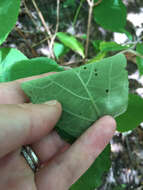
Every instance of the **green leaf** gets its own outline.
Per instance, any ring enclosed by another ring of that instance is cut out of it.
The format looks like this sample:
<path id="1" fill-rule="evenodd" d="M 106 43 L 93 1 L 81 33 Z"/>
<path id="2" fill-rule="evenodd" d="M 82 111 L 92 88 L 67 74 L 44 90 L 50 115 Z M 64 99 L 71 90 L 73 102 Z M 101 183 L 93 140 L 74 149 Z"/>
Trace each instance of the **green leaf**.
<path id="1" fill-rule="evenodd" d="M 142 75 L 143 73 L 143 58 L 142 58 L 138 56 L 136 57 L 136 61 L 139 71 L 140 75 Z M 136 46 L 136 51 L 143 56 L 143 43 L 138 43 Z"/>
<path id="2" fill-rule="evenodd" d="M 94 18 L 96 22 L 104 28 L 108 30 L 110 30 L 114 32 L 122 32 L 122 29 L 124 29 L 126 24 L 126 17 L 127 13 L 125 5 L 123 4 L 121 0 L 102 0 L 102 2 L 97 6 L 95 6 L 94 11 Z"/>
<path id="3" fill-rule="evenodd" d="M 117 54 L 117 55 L 102 60 L 93 64 L 89 64 L 76 68 L 54 74 L 44 78 L 31 81 L 22 84 L 22 87 L 25 92 L 30 98 L 33 103 L 41 103 L 49 100 L 56 99 L 62 104 L 63 109 L 63 113 L 61 118 L 57 125 L 58 130 L 59 134 L 64 132 L 70 135 L 75 138 L 79 137 L 92 123 L 100 117 L 104 115 L 111 115 L 115 117 L 121 114 L 125 111 L 127 107 L 128 97 L 128 77 L 126 69 L 125 71 L 126 63 L 126 57 L 122 54 Z"/>
<path id="4" fill-rule="evenodd" d="M 3 79 L 4 70 L 15 63 L 15 62 L 23 60 L 27 60 L 28 58 L 18 50 L 14 48 L 0 48 L 0 81 L 4 80 Z"/>
<path id="5" fill-rule="evenodd" d="M 18 50 L 14 48 L 0 48 L 0 63 L 2 64 L 3 68 L 7 67 L 13 64 L 18 61 L 25 60 L 29 59 L 23 54 L 23 53 Z"/>
<path id="6" fill-rule="evenodd" d="M 46 57 L 42 57 L 38 58 L 35 58 L 27 60 L 23 60 L 18 62 L 13 63 L 15 64 L 10 65 L 4 69 L 3 77 L 3 81 L 10 81 L 15 80 L 21 78 L 29 77 L 30 76 L 37 75 L 52 71 L 62 71 L 64 70 L 63 67 L 59 66 L 55 61 Z"/>
<path id="7" fill-rule="evenodd" d="M 108 52 L 113 51 L 119 51 L 123 50 L 128 49 L 132 46 L 129 45 L 124 45 L 116 44 L 118 43 L 111 41 L 113 42 L 108 42 L 102 41 L 100 44 L 100 51 Z"/>
<path id="8" fill-rule="evenodd" d="M 92 58 L 93 59 L 87 60 L 89 61 L 84 64 L 89 64 L 94 63 L 101 60 L 106 56 L 106 52 L 101 52 L 97 54 L 98 55 Z"/>
<path id="9" fill-rule="evenodd" d="M 20 0 L 1 0 L 0 3 L 0 27 L 1 25 L 0 30 L 0 44 L 2 44 L 4 42 L 8 35 L 10 31 L 11 31 L 15 24 L 17 19 L 20 6 Z"/>
<path id="10" fill-rule="evenodd" d="M 84 48 L 83 46 L 74 36 L 68 35 L 67 34 L 62 32 L 58 32 L 57 34 L 57 38 L 67 47 L 71 49 L 75 52 L 82 56 L 83 59 L 85 57 L 84 52 Z"/>
<path id="11" fill-rule="evenodd" d="M 63 56 L 67 53 L 68 53 L 69 49 L 70 48 L 65 47 L 63 44 L 55 42 L 54 45 L 54 53 L 57 59 L 58 59 Z"/>
<path id="12" fill-rule="evenodd" d="M 129 103 L 127 111 L 122 115 L 116 118 L 117 124 L 117 130 L 121 132 L 125 132 L 126 131 L 135 129 L 142 121 L 143 123 L 143 113 L 142 115 L 143 109 L 143 100 L 140 96 L 132 94 L 129 94 L 129 100 L 128 105 Z"/>
<path id="13" fill-rule="evenodd" d="M 97 158 L 92 165 L 77 181 L 70 189 L 71 190 L 96 190 L 94 189 L 100 186 L 102 182 L 102 178 L 106 171 L 107 173 L 111 165 L 110 156 L 110 151 L 111 153 L 110 146 L 111 145 L 108 145 L 101 154 Z"/>
<path id="14" fill-rule="evenodd" d="M 94 40 L 93 39 L 92 44 L 96 53 L 99 53 L 100 51 L 100 43 L 103 41 L 101 40 Z"/>

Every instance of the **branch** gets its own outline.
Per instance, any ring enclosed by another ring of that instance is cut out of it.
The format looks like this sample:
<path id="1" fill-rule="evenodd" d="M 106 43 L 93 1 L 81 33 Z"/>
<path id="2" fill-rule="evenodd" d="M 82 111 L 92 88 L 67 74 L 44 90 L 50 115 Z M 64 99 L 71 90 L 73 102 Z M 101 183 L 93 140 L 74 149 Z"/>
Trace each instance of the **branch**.
<path id="1" fill-rule="evenodd" d="M 94 3 L 94 7 L 95 6 L 99 5 L 102 1 L 102 0 L 97 1 L 99 2 Z"/>
<path id="2" fill-rule="evenodd" d="M 49 29 L 42 14 L 37 5 L 35 1 L 36 0 L 32 0 L 32 2 L 36 10 L 43 25 L 46 31 L 51 38 L 52 36 L 51 31 Z"/>

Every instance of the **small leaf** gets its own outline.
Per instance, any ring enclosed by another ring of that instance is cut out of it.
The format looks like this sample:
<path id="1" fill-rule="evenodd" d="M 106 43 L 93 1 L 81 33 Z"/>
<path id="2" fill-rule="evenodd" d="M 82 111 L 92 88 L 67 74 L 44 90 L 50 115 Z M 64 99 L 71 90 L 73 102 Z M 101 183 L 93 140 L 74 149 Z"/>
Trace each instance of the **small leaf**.
<path id="1" fill-rule="evenodd" d="M 117 130 L 121 132 L 126 132 L 124 131 L 132 130 L 139 126 L 140 123 L 143 122 L 143 113 L 142 115 L 143 109 L 143 100 L 140 96 L 133 94 L 129 94 L 129 100 L 128 105 L 129 103 L 127 111 L 122 115 L 116 118 L 117 124 Z"/>
<path id="2" fill-rule="evenodd" d="M 4 70 L 3 77 L 3 81 L 10 81 L 18 79 L 41 74 L 52 71 L 62 71 L 64 70 L 63 67 L 59 66 L 55 61 L 46 57 L 41 57 L 39 58 L 35 58 L 27 60 L 23 60 L 18 62 L 16 62 L 8 67 L 7 66 Z"/>
<path id="3" fill-rule="evenodd" d="M 136 57 L 136 61 L 139 71 L 140 75 L 142 75 L 143 73 L 143 58 L 142 58 L 138 56 Z M 136 51 L 143 56 L 143 43 L 138 43 L 136 46 Z"/>
<path id="4" fill-rule="evenodd" d="M 54 45 L 54 53 L 57 59 L 63 56 L 67 53 L 68 53 L 69 49 L 62 44 L 60 43 L 55 42 Z"/>
<path id="5" fill-rule="evenodd" d="M 100 43 L 103 41 L 101 40 L 94 40 L 93 39 L 92 44 L 96 53 L 99 53 L 100 51 Z"/>
<path id="6" fill-rule="evenodd" d="M 33 103 L 41 103 L 50 100 L 55 99 L 61 102 L 63 110 L 63 114 L 56 127 L 58 130 L 59 134 L 64 132 L 75 138 L 79 137 L 92 123 L 100 117 L 107 114 L 115 117 L 121 114 L 125 111 L 127 107 L 128 97 L 128 77 L 126 69 L 125 71 L 126 63 L 126 57 L 122 54 L 118 54 L 114 56 L 107 58 L 95 63 L 91 64 L 84 65 L 80 67 L 62 72 L 57 73 L 44 78 L 31 81 L 22 84 L 22 88 L 29 97 Z"/>
<path id="7" fill-rule="evenodd" d="M 124 29 L 126 24 L 126 17 L 127 13 L 125 5 L 123 4 L 121 0 L 102 0 L 102 2 L 97 6 L 95 6 L 94 11 L 94 18 L 96 22 L 104 28 L 108 30 L 110 30 L 114 32 L 122 32 L 122 29 Z"/>
<path id="8" fill-rule="evenodd" d="M 132 46 L 129 45 L 124 45 L 116 44 L 118 43 L 111 41 L 113 42 L 108 42 L 102 41 L 100 44 L 100 51 L 108 52 L 113 51 L 119 51 L 123 50 L 128 49 Z"/>
<path id="9" fill-rule="evenodd" d="M 70 190 L 96 190 L 94 189 L 100 186 L 102 182 L 102 178 L 106 171 L 107 173 L 111 165 L 110 156 L 110 151 L 111 153 L 110 146 L 111 145 L 108 145 L 101 154 L 97 158 L 91 166 L 79 179 L 76 183 L 71 186 Z"/>
<path id="10" fill-rule="evenodd" d="M 20 0 L 1 0 L 0 3 L 0 44 L 2 44 L 4 42 L 8 35 L 10 31 L 11 31 L 15 24 L 17 19 L 20 6 Z"/>
<path id="11" fill-rule="evenodd" d="M 58 32 L 57 34 L 57 38 L 67 47 L 71 49 L 80 55 L 84 58 L 85 57 L 84 52 L 84 48 L 83 46 L 74 36 L 68 35 L 67 34 L 62 32 Z"/>
<path id="12" fill-rule="evenodd" d="M 88 60 L 89 61 L 84 64 L 89 64 L 94 63 L 101 60 L 106 56 L 106 52 L 100 52 L 96 55 L 98 56 L 93 57 L 92 59 Z"/>

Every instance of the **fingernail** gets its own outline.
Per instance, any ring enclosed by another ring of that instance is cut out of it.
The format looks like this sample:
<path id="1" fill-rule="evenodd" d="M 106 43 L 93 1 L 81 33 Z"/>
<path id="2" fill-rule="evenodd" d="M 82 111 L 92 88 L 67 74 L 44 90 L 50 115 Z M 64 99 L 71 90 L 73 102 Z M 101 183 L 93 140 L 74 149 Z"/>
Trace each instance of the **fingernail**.
<path id="1" fill-rule="evenodd" d="M 52 101 L 48 101 L 43 104 L 46 104 L 51 106 L 55 106 L 57 103 L 57 101 L 55 100 L 50 100 Z"/>

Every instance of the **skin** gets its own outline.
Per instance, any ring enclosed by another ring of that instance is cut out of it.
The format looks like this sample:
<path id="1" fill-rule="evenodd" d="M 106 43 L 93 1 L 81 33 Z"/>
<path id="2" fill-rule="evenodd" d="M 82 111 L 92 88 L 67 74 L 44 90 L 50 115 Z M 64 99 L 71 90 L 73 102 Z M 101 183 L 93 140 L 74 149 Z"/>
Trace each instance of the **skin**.
<path id="1" fill-rule="evenodd" d="M 54 130 L 54 126 L 59 119 L 62 112 L 62 107 L 57 101 L 47 102 L 43 104 L 39 105 L 28 103 L 28 99 L 20 87 L 21 82 L 45 76 L 45 74 L 39 76 L 23 79 L 8 83 L 1 83 L 0 86 L 0 189 L 9 190 L 68 190 L 71 185 L 87 170 L 99 154 L 101 153 L 112 137 L 115 131 L 116 122 L 111 116 L 105 116 L 96 122 L 72 145 L 70 145 L 63 141 Z M 20 153 L 20 146 L 30 144 L 40 161 L 40 169 L 34 174 L 22 155 Z"/>

